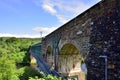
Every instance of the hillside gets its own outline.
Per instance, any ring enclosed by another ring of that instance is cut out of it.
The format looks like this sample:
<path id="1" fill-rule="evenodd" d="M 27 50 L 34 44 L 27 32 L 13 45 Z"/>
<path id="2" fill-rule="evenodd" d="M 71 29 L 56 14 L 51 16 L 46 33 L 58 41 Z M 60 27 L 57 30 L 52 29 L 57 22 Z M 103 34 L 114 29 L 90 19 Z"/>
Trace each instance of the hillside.
<path id="1" fill-rule="evenodd" d="M 5 55 L 9 56 L 9 59 L 11 59 L 15 61 L 17 63 L 29 63 L 29 55 L 27 51 L 28 51 L 29 46 L 31 46 L 33 44 L 37 43 L 41 41 L 41 39 L 37 38 L 31 39 L 33 38 L 22 38 L 8 37 L 1 37 L 0 40 L 0 55 Z"/>

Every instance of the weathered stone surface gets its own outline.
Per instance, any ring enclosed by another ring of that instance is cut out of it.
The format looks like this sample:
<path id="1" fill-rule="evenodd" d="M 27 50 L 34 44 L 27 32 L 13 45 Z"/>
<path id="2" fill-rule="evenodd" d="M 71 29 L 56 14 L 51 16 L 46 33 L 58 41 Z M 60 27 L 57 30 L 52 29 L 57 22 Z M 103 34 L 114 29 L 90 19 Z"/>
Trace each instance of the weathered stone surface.
<path id="1" fill-rule="evenodd" d="M 67 48 L 63 48 L 66 50 L 62 50 L 62 53 L 66 53 L 70 51 L 69 50 L 73 49 L 72 51 L 68 56 L 64 55 L 60 55 L 62 47 L 67 44 L 71 44 L 79 51 L 76 53 L 80 54 L 74 58 L 79 62 L 74 65 L 76 66 L 80 66 L 80 68 L 76 70 L 78 70 L 80 74 L 79 77 L 80 77 L 79 80 L 85 80 L 85 74 L 82 70 L 81 72 L 81 59 L 78 61 L 79 56 L 80 56 L 85 59 L 85 63 L 87 64 L 87 80 L 105 80 L 105 72 L 104 67 L 105 69 L 105 63 L 104 58 L 101 58 L 98 56 L 103 55 L 104 55 L 108 57 L 108 80 L 119 80 L 120 78 L 120 61 L 119 63 L 120 59 L 120 0 L 102 0 L 102 1 L 92 7 L 83 13 L 73 19 L 59 28 L 55 31 L 50 34 L 43 39 L 42 46 L 42 51 L 44 55 L 47 55 L 47 47 L 50 46 L 51 46 L 53 55 L 54 55 L 54 59 L 55 69 L 59 71 L 60 72 L 67 72 L 67 74 L 74 75 L 79 75 L 75 73 L 70 73 L 70 72 L 69 68 L 72 67 L 67 65 L 69 64 L 73 65 L 72 61 L 75 60 L 71 58 L 73 58 L 75 54 L 74 54 L 76 50 L 71 47 L 72 46 L 67 46 Z M 60 60 L 64 62 L 63 63 L 59 62 Z M 82 78 L 84 74 L 84 78 L 81 79 L 81 76 Z M 68 62 L 66 65 L 65 62 Z M 65 71 L 62 69 L 66 69 Z"/>

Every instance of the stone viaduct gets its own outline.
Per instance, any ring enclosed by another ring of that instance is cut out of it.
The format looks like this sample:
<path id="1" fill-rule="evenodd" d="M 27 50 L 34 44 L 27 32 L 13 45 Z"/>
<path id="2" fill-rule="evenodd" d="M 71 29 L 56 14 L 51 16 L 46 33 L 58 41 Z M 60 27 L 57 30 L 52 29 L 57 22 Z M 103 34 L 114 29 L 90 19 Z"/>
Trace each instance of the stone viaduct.
<path id="1" fill-rule="evenodd" d="M 105 80 L 106 76 L 105 75 L 106 71 L 105 70 L 106 65 L 105 62 L 105 58 L 99 56 L 106 56 L 107 58 L 107 76 L 108 80 L 120 80 L 120 32 L 120 0 L 103 0 L 101 1 L 73 19 L 48 35 L 42 40 L 42 51 L 44 60 L 56 70 L 60 73 L 65 76 L 77 76 L 78 80 L 85 80 L 86 77 L 87 79 L 88 80 Z"/>

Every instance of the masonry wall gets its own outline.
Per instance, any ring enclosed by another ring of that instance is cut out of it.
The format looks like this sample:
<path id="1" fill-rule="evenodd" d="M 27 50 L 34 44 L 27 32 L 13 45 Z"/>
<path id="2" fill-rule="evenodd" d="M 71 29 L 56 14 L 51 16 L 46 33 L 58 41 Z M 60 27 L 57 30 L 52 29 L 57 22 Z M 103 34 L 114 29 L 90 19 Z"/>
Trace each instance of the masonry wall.
<path id="1" fill-rule="evenodd" d="M 105 63 L 104 58 L 100 58 L 99 56 L 104 55 L 108 57 L 108 72 L 107 77 L 108 75 L 108 80 L 119 80 L 120 78 L 120 66 L 119 68 L 120 62 L 119 63 L 120 57 L 120 0 L 102 0 L 102 1 L 92 7 L 86 11 L 76 17 L 53 32 L 44 38 L 42 44 L 42 50 L 43 54 L 46 54 L 47 48 L 49 46 L 53 47 L 52 48 L 52 52 L 54 55 L 55 64 L 56 68 L 54 69 L 57 69 L 58 65 L 58 54 L 60 53 L 60 49 L 67 43 L 71 43 L 72 44 L 78 49 L 81 56 L 85 59 L 87 66 L 87 80 L 105 80 Z"/>
<path id="2" fill-rule="evenodd" d="M 108 72 L 107 76 L 108 80 L 120 80 L 120 61 L 119 63 L 120 59 L 120 0 L 105 0 L 104 2 L 97 6 L 97 7 L 93 13 L 94 14 L 90 14 L 93 15 L 92 22 L 94 23 L 91 25 L 90 44 L 90 52 L 87 61 L 88 70 L 88 74 L 87 76 L 88 80 L 105 80 L 105 59 L 103 58 L 98 57 L 101 56 L 107 56 L 108 61 L 107 68 Z"/>

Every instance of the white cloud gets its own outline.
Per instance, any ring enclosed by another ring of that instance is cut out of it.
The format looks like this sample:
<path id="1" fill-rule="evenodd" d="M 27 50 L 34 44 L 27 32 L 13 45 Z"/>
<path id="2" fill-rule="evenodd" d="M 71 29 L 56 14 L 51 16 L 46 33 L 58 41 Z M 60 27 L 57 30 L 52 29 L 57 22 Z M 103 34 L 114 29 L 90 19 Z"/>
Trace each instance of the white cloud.
<path id="1" fill-rule="evenodd" d="M 42 8 L 48 12 L 52 14 L 56 14 L 58 12 L 54 9 L 54 5 L 50 4 L 52 3 L 45 2 L 42 4 Z"/>
<path id="2" fill-rule="evenodd" d="M 34 35 L 30 34 L 32 35 L 28 34 L 16 34 L 4 33 L 0 33 L 0 37 L 11 37 L 24 38 L 40 38 L 40 34 L 36 34 Z"/>
<path id="3" fill-rule="evenodd" d="M 40 7 L 45 11 L 56 17 L 59 21 L 59 22 L 63 24 L 67 22 L 71 19 L 78 15 L 86 10 L 90 7 L 91 7 L 91 4 L 89 5 L 84 2 L 85 1 L 79 0 L 69 0 L 71 1 L 65 0 L 34 0 L 34 3 L 38 6 Z M 33 29 L 33 30 L 38 32 L 42 32 L 43 35 L 46 35 L 51 32 L 55 30 L 57 28 L 55 27 L 50 28 L 42 27 L 36 27 L 34 28 Z M 96 2 L 100 1 L 101 0 L 96 0 Z"/>
<path id="4" fill-rule="evenodd" d="M 67 21 L 63 15 L 58 13 L 60 12 L 54 7 L 58 7 L 51 1 L 53 0 L 45 0 L 42 2 L 42 6 L 41 7 L 46 11 L 50 13 L 56 17 L 59 21 L 59 22 L 63 23 L 67 22 Z"/>
<path id="5" fill-rule="evenodd" d="M 55 30 L 56 29 L 58 28 L 56 27 L 49 27 L 51 28 L 45 27 L 36 27 L 31 30 L 35 31 L 40 33 L 34 34 L 18 34 L 4 33 L 0 33 L 0 37 L 11 37 L 24 38 L 37 38 L 44 37 Z M 42 31 L 42 36 L 41 34 Z"/>
<path id="6" fill-rule="evenodd" d="M 47 27 L 36 27 L 31 30 L 33 30 L 37 32 L 38 32 L 42 33 L 42 37 L 46 36 L 47 35 L 57 29 L 57 27 L 49 27 L 51 28 Z"/>
<path id="7" fill-rule="evenodd" d="M 42 7 L 42 9 L 48 12 L 56 17 L 59 21 L 60 22 L 63 24 L 65 23 L 76 16 L 77 15 L 81 13 L 90 7 L 90 5 L 86 4 L 80 0 L 69 0 L 71 1 L 63 0 L 36 0 L 36 2 L 35 3 L 41 7 Z"/>
<path id="8" fill-rule="evenodd" d="M 65 23 L 69 20 L 65 19 L 65 17 L 61 15 L 55 15 L 59 21 L 60 22 L 64 24 Z"/>

